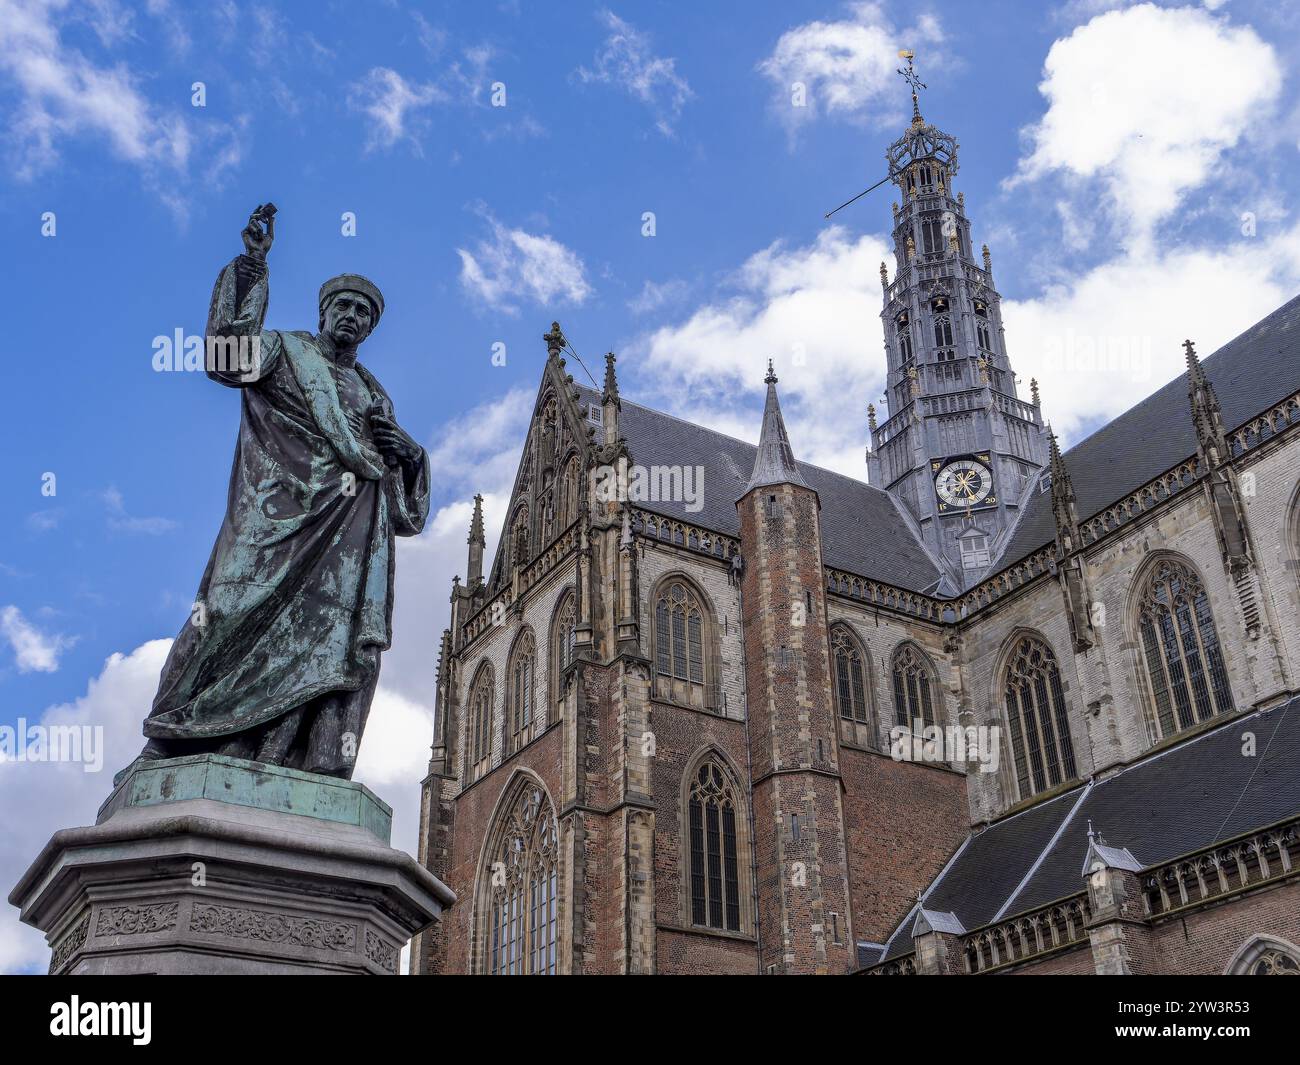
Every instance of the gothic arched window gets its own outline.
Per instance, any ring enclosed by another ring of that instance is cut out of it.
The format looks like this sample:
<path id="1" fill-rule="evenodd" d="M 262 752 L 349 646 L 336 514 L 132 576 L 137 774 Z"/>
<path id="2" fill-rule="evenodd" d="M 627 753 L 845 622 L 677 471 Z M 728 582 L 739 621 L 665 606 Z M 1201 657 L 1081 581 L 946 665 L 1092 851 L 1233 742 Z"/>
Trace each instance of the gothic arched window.
<path id="1" fill-rule="evenodd" d="M 706 662 L 706 651 L 710 643 L 710 629 L 701 597 L 686 581 L 679 578 L 662 582 L 654 599 L 654 635 L 655 689 L 658 696 L 695 706 L 712 708 L 713 700 L 706 686 L 712 670 Z"/>
<path id="2" fill-rule="evenodd" d="M 556 610 L 552 624 L 550 643 L 551 649 L 550 667 L 551 687 L 551 703 L 558 720 L 564 697 L 564 672 L 573 661 L 576 629 L 576 600 L 573 590 L 564 593 Z"/>
<path id="3" fill-rule="evenodd" d="M 977 342 L 982 349 L 988 351 L 992 351 L 990 335 L 987 321 L 982 320 L 977 320 L 976 324 Z"/>
<path id="4" fill-rule="evenodd" d="M 741 887 L 748 861 L 742 861 L 744 824 L 739 798 L 740 793 L 730 773 L 715 757 L 700 764 L 691 782 L 687 802 L 687 818 L 689 855 L 688 894 L 690 920 L 693 925 L 733 931 L 742 930 L 742 914 L 747 912 L 747 898 Z"/>
<path id="5" fill-rule="evenodd" d="M 943 315 L 934 319 L 934 333 L 936 346 L 941 348 L 953 346 L 953 334 L 950 316 Z"/>
<path id="6" fill-rule="evenodd" d="M 937 717 L 934 704 L 936 695 L 933 670 L 929 662 L 917 648 L 910 644 L 905 644 L 893 654 L 892 675 L 897 725 L 910 729 L 918 719 L 923 727 L 937 724 Z"/>
<path id="7" fill-rule="evenodd" d="M 535 670 L 536 656 L 535 643 L 531 630 L 525 629 L 517 639 L 510 656 L 507 668 L 507 711 L 510 724 L 510 751 L 515 751 L 530 741 L 535 734 L 536 707 L 535 702 Z"/>
<path id="8" fill-rule="evenodd" d="M 1199 578 L 1188 566 L 1173 559 L 1162 559 L 1152 570 L 1141 590 L 1138 609 L 1138 627 L 1148 691 L 1162 738 L 1233 708 L 1222 654 L 1209 602 Z"/>
<path id="9" fill-rule="evenodd" d="M 577 518 L 579 492 L 580 488 L 580 473 L 578 456 L 574 453 L 565 463 L 563 470 L 561 484 L 562 527 L 566 528 Z"/>
<path id="10" fill-rule="evenodd" d="M 521 506 L 517 511 L 511 527 L 511 541 L 512 565 L 524 565 L 530 560 L 529 547 L 529 516 L 527 506 Z"/>
<path id="11" fill-rule="evenodd" d="M 1045 790 L 1077 776 L 1065 699 L 1057 662 L 1049 646 L 1037 638 L 1024 636 L 1015 645 L 1005 670 L 1004 695 L 1016 777 L 1021 799 Z"/>
<path id="12" fill-rule="evenodd" d="M 1229 975 L 1300 975 L 1300 950 L 1290 943 L 1270 936 L 1261 935 L 1255 937 L 1242 948 L 1227 969 Z"/>
<path id="13" fill-rule="evenodd" d="M 857 643 L 844 627 L 837 626 L 832 630 L 831 645 L 835 702 L 839 715 L 844 719 L 862 723 L 868 722 L 868 713 L 863 655 Z"/>
<path id="14" fill-rule="evenodd" d="M 475 780 L 484 775 L 490 767 L 492 739 L 492 711 L 494 699 L 493 675 L 489 664 L 484 663 L 476 675 L 468 702 L 469 716 L 468 742 L 470 779 Z"/>
<path id="15" fill-rule="evenodd" d="M 554 808 L 539 784 L 525 776 L 499 815 L 490 846 L 484 854 L 485 867 L 480 872 L 484 920 L 481 929 L 484 947 L 483 966 L 490 975 L 554 975 L 557 970 L 558 833 Z"/>

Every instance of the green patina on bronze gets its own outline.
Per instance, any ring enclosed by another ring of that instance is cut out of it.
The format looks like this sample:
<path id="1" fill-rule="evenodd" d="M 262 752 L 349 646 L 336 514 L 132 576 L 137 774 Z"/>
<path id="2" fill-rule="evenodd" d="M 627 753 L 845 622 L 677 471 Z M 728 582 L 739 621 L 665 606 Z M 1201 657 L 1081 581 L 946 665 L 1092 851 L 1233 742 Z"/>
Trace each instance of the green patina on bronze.
<path id="1" fill-rule="evenodd" d="M 387 844 L 391 833 L 391 808 L 362 784 L 246 760 L 208 754 L 134 763 L 100 809 L 96 823 L 101 824 L 120 810 L 204 799 L 360 827 Z"/>
<path id="2" fill-rule="evenodd" d="M 269 293 L 265 257 L 274 233 L 273 207 L 256 210 L 243 234 L 246 252 L 223 269 L 214 287 L 208 319 L 208 377 L 240 392 L 242 415 L 224 519 L 197 594 L 194 612 L 172 646 L 144 732 L 149 739 L 141 758 L 152 759 L 210 752 L 349 778 L 378 678 L 380 655 L 390 645 L 394 578 L 394 537 L 417 535 L 426 522 L 429 504 L 428 455 L 394 420 L 390 398 L 372 374 L 356 360 L 356 350 L 384 312 L 379 288 L 358 275 L 340 275 L 321 286 L 319 333 L 263 330 Z"/>

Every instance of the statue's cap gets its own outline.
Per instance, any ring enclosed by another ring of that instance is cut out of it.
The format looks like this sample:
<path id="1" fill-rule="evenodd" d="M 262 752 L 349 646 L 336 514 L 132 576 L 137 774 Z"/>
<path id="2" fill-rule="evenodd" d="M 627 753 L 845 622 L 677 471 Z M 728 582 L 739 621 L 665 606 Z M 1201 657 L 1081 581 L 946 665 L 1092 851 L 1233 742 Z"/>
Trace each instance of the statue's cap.
<path id="1" fill-rule="evenodd" d="M 338 293 L 345 291 L 357 292 L 367 297 L 372 305 L 375 319 L 371 324 L 372 329 L 376 326 L 384 310 L 384 302 L 382 294 L 375 284 L 361 275 L 345 273 L 330 279 L 321 286 L 319 293 L 319 306 L 322 310 L 330 298 Z"/>

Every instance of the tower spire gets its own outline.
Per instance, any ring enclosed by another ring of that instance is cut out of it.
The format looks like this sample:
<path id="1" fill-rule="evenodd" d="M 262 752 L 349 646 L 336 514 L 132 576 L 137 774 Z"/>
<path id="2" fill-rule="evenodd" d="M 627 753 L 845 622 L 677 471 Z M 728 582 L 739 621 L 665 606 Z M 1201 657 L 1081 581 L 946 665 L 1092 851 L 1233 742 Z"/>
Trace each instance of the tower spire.
<path id="1" fill-rule="evenodd" d="M 766 378 L 767 392 L 759 443 L 753 471 L 745 492 L 757 487 L 786 483 L 808 487 L 796 464 L 780 408 L 776 387 L 778 381 L 772 362 L 769 358 Z"/>
<path id="2" fill-rule="evenodd" d="M 483 498 L 481 494 L 476 494 L 474 498 L 474 506 L 467 544 L 469 545 L 467 567 L 467 585 L 472 590 L 481 582 L 483 555 L 485 547 L 485 536 L 482 506 Z"/>

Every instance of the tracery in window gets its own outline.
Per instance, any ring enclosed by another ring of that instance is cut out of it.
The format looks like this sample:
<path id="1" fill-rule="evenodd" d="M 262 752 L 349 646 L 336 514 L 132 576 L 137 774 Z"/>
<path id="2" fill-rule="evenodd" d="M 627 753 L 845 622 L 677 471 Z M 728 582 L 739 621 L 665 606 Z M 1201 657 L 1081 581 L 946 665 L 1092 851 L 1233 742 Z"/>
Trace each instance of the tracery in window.
<path id="1" fill-rule="evenodd" d="M 526 777 L 516 788 L 517 794 L 503 811 L 494 830 L 495 845 L 487 850 L 480 876 L 486 896 L 483 933 L 484 952 L 483 963 L 489 975 L 555 975 L 557 968 L 558 833 L 554 809 L 539 785 Z"/>
<path id="2" fill-rule="evenodd" d="M 1003 686 L 1015 771 L 1020 797 L 1025 798 L 1074 778 L 1077 774 L 1062 683 L 1055 656 L 1049 646 L 1035 637 L 1025 636 L 1016 643 L 1006 667 Z"/>
<path id="3" fill-rule="evenodd" d="M 656 677 L 655 690 L 659 697 L 710 708 L 715 700 L 710 695 L 706 682 L 711 680 L 711 668 L 706 662 L 709 628 L 702 601 L 694 589 L 683 580 L 670 580 L 661 585 L 654 601 L 655 624 L 653 656 Z"/>
<path id="4" fill-rule="evenodd" d="M 946 314 L 934 319 L 934 333 L 936 347 L 950 347 L 953 343 L 953 334 L 951 320 Z"/>
<path id="5" fill-rule="evenodd" d="M 573 661 L 574 656 L 576 625 L 576 599 L 571 589 L 563 595 L 556 611 L 551 630 L 551 702 L 558 718 L 564 697 L 564 672 Z"/>
<path id="6" fill-rule="evenodd" d="M 493 675 L 490 665 L 485 663 L 479 670 L 475 678 L 468 701 L 469 713 L 469 728 L 467 732 L 470 780 L 475 780 L 485 774 L 490 766 L 492 735 L 492 712 L 494 697 Z"/>
<path id="7" fill-rule="evenodd" d="M 1152 570 L 1141 591 L 1138 609 L 1138 628 L 1141 645 L 1141 656 L 1150 696 L 1161 736 L 1168 736 L 1233 708 L 1224 662 L 1209 602 L 1199 577 L 1189 567 L 1174 559 L 1162 559 Z"/>
<path id="8" fill-rule="evenodd" d="M 524 565 L 530 560 L 529 545 L 529 518 L 527 506 L 521 506 L 517 512 L 512 525 L 511 543 L 512 547 L 512 562 L 516 565 Z"/>
<path id="9" fill-rule="evenodd" d="M 842 626 L 837 626 L 832 630 L 831 649 L 834 681 L 833 686 L 836 708 L 842 718 L 861 723 L 868 722 L 868 714 L 863 656 L 855 640 Z"/>
<path id="10" fill-rule="evenodd" d="M 535 670 L 536 656 L 535 643 L 531 630 L 525 629 L 518 638 L 511 653 L 507 669 L 507 708 L 511 739 L 510 750 L 515 751 L 530 741 L 535 733 L 536 708 L 535 703 Z"/>
<path id="11" fill-rule="evenodd" d="M 918 720 L 924 728 L 936 724 L 934 684 L 933 671 L 928 661 L 912 644 L 905 644 L 893 655 L 892 674 L 897 725 L 912 729 Z"/>
<path id="12" fill-rule="evenodd" d="M 729 772 L 713 758 L 700 765 L 689 793 L 687 815 L 690 854 L 689 867 L 689 899 L 692 924 L 733 931 L 741 931 L 741 908 L 738 792 Z"/>

